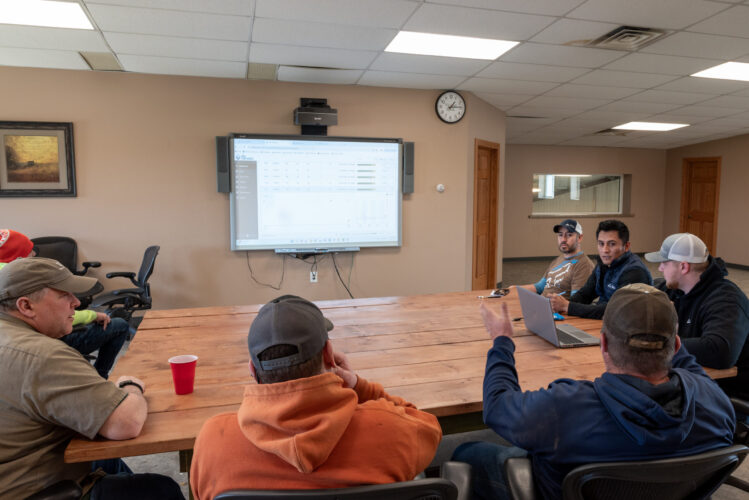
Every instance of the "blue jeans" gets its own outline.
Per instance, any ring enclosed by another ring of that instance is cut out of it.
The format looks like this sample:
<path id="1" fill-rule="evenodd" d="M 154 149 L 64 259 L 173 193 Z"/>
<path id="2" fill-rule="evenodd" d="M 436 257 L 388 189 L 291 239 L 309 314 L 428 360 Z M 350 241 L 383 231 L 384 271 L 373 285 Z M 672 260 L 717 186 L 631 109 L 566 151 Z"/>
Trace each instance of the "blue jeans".
<path id="1" fill-rule="evenodd" d="M 75 331 L 61 338 L 61 340 L 84 355 L 89 354 L 94 351 L 98 350 L 97 358 L 94 364 L 94 368 L 106 380 L 119 352 L 128 337 L 130 327 L 126 320 L 119 318 L 113 318 L 105 330 L 97 321 L 87 325 L 80 331 Z"/>
<path id="2" fill-rule="evenodd" d="M 513 446 L 506 446 L 485 442 L 468 442 L 459 446 L 453 453 L 452 460 L 468 463 L 472 466 L 473 492 L 473 498 L 480 499 L 492 499 L 507 500 L 511 499 L 504 470 L 504 463 L 509 458 L 527 456 L 527 451 Z"/>
<path id="3" fill-rule="evenodd" d="M 184 500 L 180 487 L 175 481 L 168 477 L 153 473 L 134 474 L 121 459 L 112 459 L 92 462 L 92 471 L 101 468 L 108 474 L 96 482 L 90 494 L 90 500 L 125 500 L 129 499 L 142 500 Z"/>

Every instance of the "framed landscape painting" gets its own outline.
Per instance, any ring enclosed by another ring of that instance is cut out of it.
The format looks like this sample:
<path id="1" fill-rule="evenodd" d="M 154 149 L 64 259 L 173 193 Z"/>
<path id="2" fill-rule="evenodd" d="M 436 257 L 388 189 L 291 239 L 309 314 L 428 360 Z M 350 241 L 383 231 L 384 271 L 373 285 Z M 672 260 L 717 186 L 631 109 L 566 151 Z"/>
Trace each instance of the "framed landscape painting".
<path id="1" fill-rule="evenodd" d="M 0 121 L 0 143 L 2 150 L 0 157 L 0 197 L 19 197 L 76 196 L 73 138 L 73 124 L 69 122 L 20 122 Z"/>

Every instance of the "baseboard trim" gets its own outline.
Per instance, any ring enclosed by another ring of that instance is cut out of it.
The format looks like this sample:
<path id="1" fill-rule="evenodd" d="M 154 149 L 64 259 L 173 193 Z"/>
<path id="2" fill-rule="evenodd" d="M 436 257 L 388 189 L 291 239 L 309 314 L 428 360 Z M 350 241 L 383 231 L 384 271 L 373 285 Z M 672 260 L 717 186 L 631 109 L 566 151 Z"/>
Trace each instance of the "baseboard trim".
<path id="1" fill-rule="evenodd" d="M 740 270 L 749 271 L 749 265 L 738 264 L 732 263 L 725 263 L 726 267 Z"/>
<path id="2" fill-rule="evenodd" d="M 503 258 L 503 262 L 516 262 L 529 261 L 527 262 L 534 261 L 545 261 L 552 260 L 556 258 L 556 256 L 538 256 L 534 257 L 521 257 Z"/>

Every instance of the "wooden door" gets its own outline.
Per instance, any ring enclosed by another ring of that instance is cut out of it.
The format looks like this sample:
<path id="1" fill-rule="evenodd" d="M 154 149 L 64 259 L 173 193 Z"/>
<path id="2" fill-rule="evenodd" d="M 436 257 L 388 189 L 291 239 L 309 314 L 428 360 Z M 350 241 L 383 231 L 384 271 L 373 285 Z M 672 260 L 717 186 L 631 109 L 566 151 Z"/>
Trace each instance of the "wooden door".
<path id="1" fill-rule="evenodd" d="M 720 174 L 721 158 L 688 158 L 683 160 L 680 231 L 694 234 L 701 238 L 712 255 L 716 255 L 717 235 L 717 226 Z"/>
<path id="2" fill-rule="evenodd" d="M 479 290 L 494 288 L 496 284 L 497 237 L 498 215 L 499 144 L 476 139 L 474 154 L 474 194 L 473 239 L 472 289 Z"/>

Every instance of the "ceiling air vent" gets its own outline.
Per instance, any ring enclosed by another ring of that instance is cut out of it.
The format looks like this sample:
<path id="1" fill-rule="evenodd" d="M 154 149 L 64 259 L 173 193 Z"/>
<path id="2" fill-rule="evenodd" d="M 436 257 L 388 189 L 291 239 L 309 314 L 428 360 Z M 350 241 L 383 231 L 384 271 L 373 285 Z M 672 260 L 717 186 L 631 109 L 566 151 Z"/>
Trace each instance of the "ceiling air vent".
<path id="1" fill-rule="evenodd" d="M 609 128 L 598 131 L 590 135 L 599 136 L 626 136 L 629 131 L 627 130 L 615 129 Z"/>
<path id="2" fill-rule="evenodd" d="M 635 51 L 652 43 L 667 34 L 667 32 L 659 29 L 627 26 L 621 26 L 606 34 L 589 42 L 586 46 L 591 47 L 614 50 L 627 51 Z"/>

